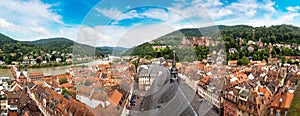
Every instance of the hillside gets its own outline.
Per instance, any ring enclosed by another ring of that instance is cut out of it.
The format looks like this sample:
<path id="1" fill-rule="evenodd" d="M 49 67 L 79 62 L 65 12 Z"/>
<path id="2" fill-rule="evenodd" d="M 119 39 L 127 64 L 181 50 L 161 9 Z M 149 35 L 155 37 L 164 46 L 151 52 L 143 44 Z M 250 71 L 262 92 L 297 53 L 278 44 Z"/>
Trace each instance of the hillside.
<path id="1" fill-rule="evenodd" d="M 50 38 L 48 39 L 41 39 L 36 41 L 32 41 L 27 44 L 29 44 L 46 49 L 57 50 L 57 51 L 62 49 L 66 49 L 74 44 L 75 43 L 71 40 L 64 38 Z"/>
<path id="2" fill-rule="evenodd" d="M 14 43 L 18 41 L 14 40 L 11 38 L 7 36 L 0 33 L 0 46 L 1 46 L 5 43 Z"/>
<path id="3" fill-rule="evenodd" d="M 300 28 L 292 25 L 288 25 L 282 24 L 284 25 L 279 25 L 267 27 L 263 26 L 259 27 L 255 27 L 244 25 L 226 26 L 222 25 L 200 28 L 195 28 L 181 29 L 170 33 L 158 38 L 147 44 L 144 43 L 129 50 L 124 55 L 136 55 L 142 57 L 149 55 L 153 57 L 157 56 L 157 53 L 153 53 L 153 50 L 144 50 L 144 48 L 155 46 L 159 44 L 164 45 L 178 46 L 181 42 L 183 37 L 187 39 L 191 39 L 194 37 L 198 38 L 203 36 L 212 38 L 209 40 L 216 40 L 220 41 L 222 39 L 224 43 L 227 53 L 229 48 L 235 48 L 240 49 L 241 45 L 238 45 L 237 38 L 242 38 L 246 42 L 250 40 L 258 41 L 260 38 L 263 43 L 279 43 L 296 44 L 300 44 Z M 205 58 L 202 53 L 207 53 L 206 48 L 201 48 L 197 47 L 193 49 L 196 51 L 198 56 L 198 60 Z M 245 52 L 242 54 L 236 54 L 239 56 L 232 56 L 227 59 L 239 59 L 242 55 L 250 56 L 254 53 L 249 53 L 245 54 Z M 261 55 L 257 58 L 260 59 L 265 58 L 265 54 L 261 53 L 257 53 L 256 56 Z M 294 51 L 294 52 L 290 54 L 284 53 L 281 55 L 297 55 L 298 51 Z M 279 57 L 277 53 L 276 57 Z M 200 58 L 199 56 L 200 53 Z"/>
<path id="4" fill-rule="evenodd" d="M 248 40 L 252 40 L 253 39 L 257 41 L 260 37 L 263 42 L 267 43 L 271 42 L 272 43 L 295 43 L 300 44 L 300 28 L 292 25 L 288 25 L 282 24 L 284 25 L 279 25 L 267 27 L 263 26 L 259 27 L 254 27 L 245 25 L 227 26 L 222 25 L 207 27 L 201 28 L 197 28 L 181 29 L 177 31 L 172 32 L 159 38 L 153 41 L 163 41 L 168 43 L 175 43 L 169 41 L 174 41 L 178 42 L 179 40 L 181 41 L 184 36 L 189 39 L 193 37 L 199 37 L 208 35 L 213 36 L 217 36 L 222 33 L 223 40 L 227 41 L 230 39 L 238 37 L 241 38 Z M 254 39 L 253 37 L 254 34 Z"/>
<path id="5" fill-rule="evenodd" d="M 127 50 L 127 48 L 117 47 L 95 47 L 83 44 L 77 43 L 73 41 L 66 38 L 56 38 L 42 39 L 34 41 L 18 41 L 11 38 L 5 35 L 0 33 L 0 61 L 5 61 L 9 63 L 13 61 L 22 61 L 24 55 L 25 56 L 34 56 L 34 58 L 42 54 L 42 52 L 51 54 L 53 51 L 57 51 L 61 53 L 73 53 L 74 55 L 87 56 L 104 56 L 112 53 L 117 54 L 126 50 Z M 57 57 L 61 57 L 57 54 L 56 53 Z"/>
<path id="6" fill-rule="evenodd" d="M 120 52 L 128 50 L 126 49 L 128 48 L 118 47 L 111 47 L 107 46 L 101 47 L 95 47 L 83 44 L 77 43 L 71 40 L 64 38 L 51 38 L 47 39 L 42 39 L 34 41 L 28 42 L 23 42 L 29 45 L 33 45 L 38 47 L 42 49 L 49 50 L 61 51 L 64 50 L 64 52 L 72 52 L 72 51 L 76 53 L 88 53 L 85 55 L 94 55 L 96 52 L 96 55 L 103 55 L 110 54 L 113 52 Z"/>

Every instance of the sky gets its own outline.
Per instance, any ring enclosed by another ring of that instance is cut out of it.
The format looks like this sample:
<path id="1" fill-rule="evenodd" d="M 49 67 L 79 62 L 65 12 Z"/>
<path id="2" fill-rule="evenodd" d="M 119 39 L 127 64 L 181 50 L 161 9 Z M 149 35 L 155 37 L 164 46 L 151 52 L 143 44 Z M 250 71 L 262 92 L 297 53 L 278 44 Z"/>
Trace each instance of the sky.
<path id="1" fill-rule="evenodd" d="M 241 24 L 255 26 L 267 26 L 285 24 L 291 24 L 296 26 L 300 26 L 300 0 L 275 0 L 277 1 L 269 0 L 0 0 L 0 32 L 14 39 L 22 41 L 30 41 L 47 38 L 58 37 L 65 37 L 81 43 L 96 46 L 113 46 L 130 47 L 135 46 L 147 41 L 150 41 L 173 31 L 184 28 L 195 28 L 216 25 L 237 25 Z"/>

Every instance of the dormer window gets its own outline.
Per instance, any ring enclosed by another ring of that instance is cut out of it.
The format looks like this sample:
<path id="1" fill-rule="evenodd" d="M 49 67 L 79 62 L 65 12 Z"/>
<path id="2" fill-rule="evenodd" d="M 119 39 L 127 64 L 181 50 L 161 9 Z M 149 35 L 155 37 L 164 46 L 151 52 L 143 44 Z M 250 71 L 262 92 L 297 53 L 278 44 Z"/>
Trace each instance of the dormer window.
<path id="1" fill-rule="evenodd" d="M 280 112 L 282 111 L 278 110 L 276 112 L 276 116 L 280 116 Z"/>
<path id="2" fill-rule="evenodd" d="M 270 115 L 273 115 L 273 111 L 274 113 L 273 109 L 270 109 Z"/>

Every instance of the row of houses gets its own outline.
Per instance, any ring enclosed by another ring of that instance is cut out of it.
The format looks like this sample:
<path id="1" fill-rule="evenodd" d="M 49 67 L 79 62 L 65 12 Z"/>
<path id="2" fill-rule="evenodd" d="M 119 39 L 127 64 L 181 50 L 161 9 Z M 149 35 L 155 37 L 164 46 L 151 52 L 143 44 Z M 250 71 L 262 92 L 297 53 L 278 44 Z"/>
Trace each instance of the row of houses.
<path id="1" fill-rule="evenodd" d="M 221 113 L 219 114 L 226 116 L 247 115 L 251 116 L 264 115 L 281 115 L 283 116 L 287 114 L 289 108 L 293 98 L 294 92 L 298 84 L 300 73 L 297 65 L 291 65 L 286 67 L 282 67 L 274 65 L 261 65 L 255 66 L 251 65 L 253 66 L 235 67 L 237 68 L 224 66 L 217 74 L 213 74 L 207 73 L 200 76 L 200 79 L 197 85 L 197 94 L 201 97 L 213 104 L 215 109 Z M 220 70 L 218 69 L 212 69 L 215 70 Z"/>

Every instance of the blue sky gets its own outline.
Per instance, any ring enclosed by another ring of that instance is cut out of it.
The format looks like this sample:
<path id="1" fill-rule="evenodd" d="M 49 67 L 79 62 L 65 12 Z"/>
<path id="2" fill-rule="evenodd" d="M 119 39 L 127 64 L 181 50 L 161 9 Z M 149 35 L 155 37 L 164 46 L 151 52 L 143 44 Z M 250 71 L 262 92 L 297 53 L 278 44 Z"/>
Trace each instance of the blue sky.
<path id="1" fill-rule="evenodd" d="M 185 28 L 202 27 L 219 24 L 224 25 L 233 25 L 242 24 L 254 26 L 266 26 L 284 24 L 291 24 L 296 26 L 300 26 L 300 0 L 275 0 L 186 0 L 100 0 L 11 0 L 0 0 L 0 32 L 18 40 L 24 41 L 28 41 L 52 37 L 64 37 L 72 39 L 76 41 L 95 46 L 116 46 L 131 47 L 140 43 L 151 40 L 178 29 Z"/>

